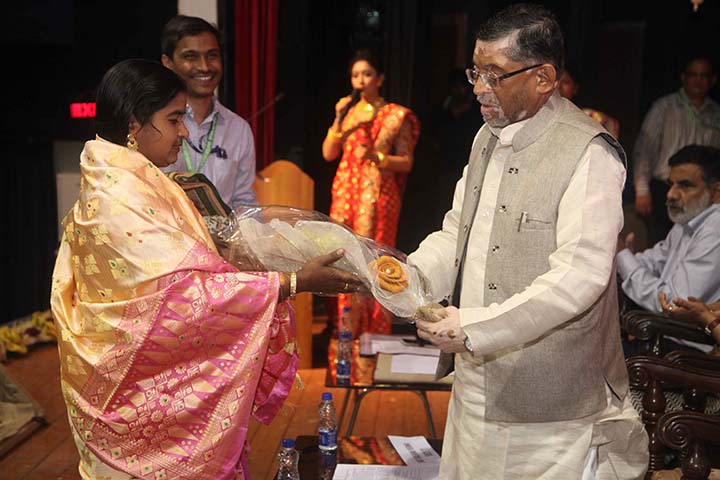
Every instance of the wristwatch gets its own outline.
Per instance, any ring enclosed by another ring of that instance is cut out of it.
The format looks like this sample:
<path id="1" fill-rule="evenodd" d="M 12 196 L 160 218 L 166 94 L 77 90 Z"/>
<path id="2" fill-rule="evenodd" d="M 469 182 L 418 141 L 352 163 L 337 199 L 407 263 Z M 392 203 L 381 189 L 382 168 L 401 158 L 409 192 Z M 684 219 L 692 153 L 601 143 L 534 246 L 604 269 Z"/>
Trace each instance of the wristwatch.
<path id="1" fill-rule="evenodd" d="M 714 320 L 705 326 L 705 333 L 710 336 L 712 336 L 712 331 L 717 328 L 720 324 L 720 316 L 717 316 Z"/>
<path id="2" fill-rule="evenodd" d="M 473 348 L 470 340 L 469 337 L 466 337 L 464 341 L 464 345 L 468 352 L 473 353 Z"/>

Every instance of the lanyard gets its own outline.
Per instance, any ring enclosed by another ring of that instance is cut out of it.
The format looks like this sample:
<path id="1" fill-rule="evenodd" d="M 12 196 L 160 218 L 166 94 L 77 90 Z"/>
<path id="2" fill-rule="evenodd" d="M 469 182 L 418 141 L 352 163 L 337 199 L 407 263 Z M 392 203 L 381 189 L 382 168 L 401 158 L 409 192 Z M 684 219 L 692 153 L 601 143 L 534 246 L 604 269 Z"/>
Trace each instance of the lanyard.
<path id="1" fill-rule="evenodd" d="M 206 140 L 206 145 L 203 150 L 199 164 L 197 169 L 197 173 L 202 172 L 211 151 L 218 119 L 218 113 L 216 112 L 214 116 L 208 136 Z M 192 173 L 196 173 L 191 161 L 189 148 L 186 140 L 184 138 L 182 145 L 182 151 L 186 166 L 188 171 Z"/>

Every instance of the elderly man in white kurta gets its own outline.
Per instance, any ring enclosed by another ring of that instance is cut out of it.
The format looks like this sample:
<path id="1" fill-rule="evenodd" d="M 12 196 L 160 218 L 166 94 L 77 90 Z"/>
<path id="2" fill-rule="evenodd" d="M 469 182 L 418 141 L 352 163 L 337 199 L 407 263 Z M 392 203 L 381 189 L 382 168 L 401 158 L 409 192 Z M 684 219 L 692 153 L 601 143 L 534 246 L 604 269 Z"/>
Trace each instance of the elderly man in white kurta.
<path id="1" fill-rule="evenodd" d="M 620 145 L 599 125 L 554 91 L 562 66 L 562 36 L 556 21 L 546 9 L 532 5 L 513 5 L 495 15 L 479 31 L 474 52 L 474 67 L 467 72 L 487 124 L 476 135 L 469 163 L 456 188 L 452 209 L 446 214 L 442 230 L 431 234 L 409 258 L 425 276 L 435 300 L 447 299 L 455 306 L 427 311 L 417 321 L 420 336 L 443 349 L 438 374 L 448 374 L 454 361 L 455 377 L 443 447 L 441 474 L 442 479 L 635 479 L 643 476 L 647 465 L 647 436 L 628 398 L 628 381 L 620 343 L 614 261 L 617 236 L 622 226 L 621 194 L 625 179 L 625 155 Z"/>

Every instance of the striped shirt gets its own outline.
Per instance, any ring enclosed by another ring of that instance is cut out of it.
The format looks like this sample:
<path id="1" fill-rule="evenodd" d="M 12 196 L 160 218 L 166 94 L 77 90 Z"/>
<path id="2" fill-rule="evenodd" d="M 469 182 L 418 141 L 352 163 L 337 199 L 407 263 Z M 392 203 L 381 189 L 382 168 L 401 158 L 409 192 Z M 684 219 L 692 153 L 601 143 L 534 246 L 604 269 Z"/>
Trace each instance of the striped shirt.
<path id="1" fill-rule="evenodd" d="M 643 122 L 633 150 L 634 182 L 636 194 L 645 195 L 649 193 L 649 185 L 651 178 L 664 181 L 669 177 L 670 168 L 668 164 L 669 158 L 683 147 L 692 144 L 720 147 L 720 105 L 708 97 L 698 109 L 691 104 L 682 88 L 676 92 L 656 100 L 648 112 Z"/>

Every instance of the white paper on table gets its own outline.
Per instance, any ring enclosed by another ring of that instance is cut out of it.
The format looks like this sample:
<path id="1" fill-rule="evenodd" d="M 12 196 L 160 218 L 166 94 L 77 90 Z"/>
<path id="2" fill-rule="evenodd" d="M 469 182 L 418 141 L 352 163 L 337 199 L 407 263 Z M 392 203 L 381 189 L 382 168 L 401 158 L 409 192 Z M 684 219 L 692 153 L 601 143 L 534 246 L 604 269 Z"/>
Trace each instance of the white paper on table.
<path id="1" fill-rule="evenodd" d="M 408 467 L 409 466 L 440 464 L 440 457 L 423 436 L 414 436 L 410 437 L 389 435 L 388 439 Z"/>
<path id="2" fill-rule="evenodd" d="M 374 355 L 378 353 L 395 354 L 412 354 L 439 357 L 440 351 L 436 346 L 429 346 L 421 347 L 412 345 L 408 345 L 402 342 L 403 339 L 414 339 L 414 336 L 406 336 L 400 337 L 396 335 L 387 335 L 364 333 L 360 335 L 360 343 L 361 355 Z"/>
<path id="3" fill-rule="evenodd" d="M 439 464 L 422 466 L 399 466 L 377 465 L 357 465 L 337 464 L 332 480 L 386 480 L 390 479 L 405 480 L 435 480 L 439 478 Z"/>
<path id="4" fill-rule="evenodd" d="M 425 374 L 434 375 L 436 371 L 439 360 L 439 357 L 419 355 L 400 354 L 392 355 L 391 368 L 391 373 L 408 374 Z"/>

